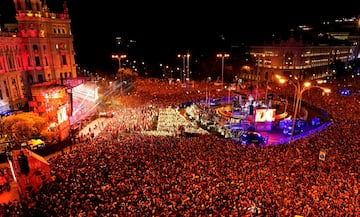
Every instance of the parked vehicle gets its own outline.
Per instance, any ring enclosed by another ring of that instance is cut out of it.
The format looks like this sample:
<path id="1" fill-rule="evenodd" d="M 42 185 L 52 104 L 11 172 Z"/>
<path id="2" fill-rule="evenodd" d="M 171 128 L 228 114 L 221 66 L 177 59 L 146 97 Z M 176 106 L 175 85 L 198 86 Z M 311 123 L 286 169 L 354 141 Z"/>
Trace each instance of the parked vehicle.
<path id="1" fill-rule="evenodd" d="M 22 147 L 25 147 L 31 150 L 38 150 L 44 148 L 46 145 L 44 141 L 40 139 L 30 139 L 30 140 L 26 142 L 21 144 Z"/>
<path id="2" fill-rule="evenodd" d="M 253 144 L 258 147 L 261 146 L 265 146 L 267 143 L 267 138 L 262 136 L 259 132 L 253 131 L 247 131 L 243 133 L 241 137 L 241 143 L 244 145 L 249 145 Z"/>

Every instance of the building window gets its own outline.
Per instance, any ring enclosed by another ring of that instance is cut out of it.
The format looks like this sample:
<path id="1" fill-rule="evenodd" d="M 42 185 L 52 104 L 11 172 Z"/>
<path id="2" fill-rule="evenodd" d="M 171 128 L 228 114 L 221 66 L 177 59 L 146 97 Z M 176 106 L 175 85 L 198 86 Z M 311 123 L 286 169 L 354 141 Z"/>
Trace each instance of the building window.
<path id="1" fill-rule="evenodd" d="M 10 96 L 9 91 L 7 84 L 7 82 L 5 81 L 3 81 L 6 94 L 7 98 L 11 97 Z"/>
<path id="2" fill-rule="evenodd" d="M 67 55 L 62 55 L 62 65 L 67 65 L 66 56 Z"/>
<path id="3" fill-rule="evenodd" d="M 25 9 L 27 10 L 31 10 L 31 2 L 29 1 L 25 1 Z"/>
<path id="4" fill-rule="evenodd" d="M 41 66 L 40 59 L 40 57 L 39 56 L 35 56 L 35 62 L 36 66 Z"/>
<path id="5" fill-rule="evenodd" d="M 13 92 L 15 96 L 15 98 L 19 98 L 19 92 L 16 81 L 13 77 L 12 82 L 12 90 L 15 90 Z"/>
<path id="6" fill-rule="evenodd" d="M 20 82 L 21 88 L 23 95 L 23 97 L 26 97 L 27 91 L 25 90 L 25 86 L 23 81 L 23 77 L 20 77 Z"/>
<path id="7" fill-rule="evenodd" d="M 292 54 L 286 54 L 285 57 L 285 64 L 284 62 L 285 66 L 287 66 L 288 67 L 293 65 L 293 63 L 294 55 Z"/>
<path id="8" fill-rule="evenodd" d="M 28 80 L 28 81 L 31 85 L 33 82 L 33 76 L 31 75 L 29 75 Z"/>
<path id="9" fill-rule="evenodd" d="M 37 45 L 33 45 L 33 49 L 34 51 L 38 51 L 38 46 Z"/>
<path id="10" fill-rule="evenodd" d="M 38 82 L 41 82 L 39 83 L 44 82 L 44 79 L 42 74 L 38 74 Z"/>
<path id="11" fill-rule="evenodd" d="M 20 69 L 21 67 L 21 58 L 19 56 L 17 59 L 17 64 Z"/>
<path id="12" fill-rule="evenodd" d="M 14 67 L 13 61 L 12 58 L 9 57 L 8 59 L 9 69 L 13 69 Z"/>

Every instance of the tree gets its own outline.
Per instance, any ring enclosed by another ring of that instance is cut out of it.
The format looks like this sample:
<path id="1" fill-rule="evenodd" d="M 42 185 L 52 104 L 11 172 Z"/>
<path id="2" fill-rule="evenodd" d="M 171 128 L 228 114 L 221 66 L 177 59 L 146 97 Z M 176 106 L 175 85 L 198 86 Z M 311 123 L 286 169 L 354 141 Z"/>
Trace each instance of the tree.
<path id="1" fill-rule="evenodd" d="M 41 117 L 37 114 L 32 112 L 26 112 L 4 117 L 0 120 L 0 127 L 2 135 L 7 137 L 10 141 L 20 143 L 36 137 L 40 137 L 42 130 L 47 127 L 47 122 L 45 118 Z"/>
<path id="2" fill-rule="evenodd" d="M 126 68 L 127 69 L 120 69 L 122 70 L 121 74 L 122 72 L 124 80 L 132 80 L 137 77 L 138 77 L 138 73 L 130 69 Z"/>

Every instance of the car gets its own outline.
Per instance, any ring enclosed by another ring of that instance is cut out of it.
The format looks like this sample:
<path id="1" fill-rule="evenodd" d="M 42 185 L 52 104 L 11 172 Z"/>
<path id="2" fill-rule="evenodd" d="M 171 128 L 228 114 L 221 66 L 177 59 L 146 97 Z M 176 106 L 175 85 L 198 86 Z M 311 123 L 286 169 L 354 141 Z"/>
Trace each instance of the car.
<path id="1" fill-rule="evenodd" d="M 253 131 L 249 130 L 251 131 L 245 131 L 241 136 L 241 143 L 244 145 L 250 145 L 254 144 L 257 147 L 266 145 L 267 141 L 267 138 L 262 136 L 259 132 Z"/>
<path id="2" fill-rule="evenodd" d="M 21 146 L 25 148 L 25 147 L 30 149 L 31 150 L 38 150 L 44 148 L 45 148 L 46 145 L 44 141 L 40 139 L 30 139 L 30 140 L 21 144 Z"/>

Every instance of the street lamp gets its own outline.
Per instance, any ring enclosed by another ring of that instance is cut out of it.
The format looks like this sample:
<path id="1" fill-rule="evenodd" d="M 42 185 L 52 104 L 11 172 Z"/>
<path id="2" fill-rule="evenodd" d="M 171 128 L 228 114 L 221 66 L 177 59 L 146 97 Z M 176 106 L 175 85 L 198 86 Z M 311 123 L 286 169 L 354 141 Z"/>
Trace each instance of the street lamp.
<path id="1" fill-rule="evenodd" d="M 224 84 L 224 58 L 228 58 L 230 55 L 226 53 L 220 53 L 222 54 L 217 54 L 216 56 L 217 58 L 221 58 L 221 80 L 223 86 Z"/>
<path id="2" fill-rule="evenodd" d="M 261 57 L 264 58 L 265 56 L 265 54 L 258 54 L 260 55 L 255 54 L 254 56 L 256 59 L 256 88 L 255 99 L 257 102 L 258 98 L 258 94 L 260 75 L 259 65 L 260 63 Z M 263 60 L 262 63 L 263 65 Z"/>
<path id="3" fill-rule="evenodd" d="M 116 59 L 118 59 L 118 73 L 120 73 L 121 73 L 121 59 L 123 59 L 127 57 L 125 54 L 120 55 L 116 54 L 113 54 L 111 57 L 111 58 Z M 121 80 L 122 82 L 122 78 L 121 74 L 120 74 Z"/>
<path id="4" fill-rule="evenodd" d="M 181 72 L 180 78 L 184 84 L 185 80 L 185 57 L 187 56 L 179 54 L 177 56 L 178 58 L 182 58 L 183 64 Z"/>
<path id="5" fill-rule="evenodd" d="M 206 106 L 208 106 L 208 102 L 210 97 L 210 91 L 208 89 L 208 84 L 211 80 L 211 77 L 207 77 L 206 82 Z"/>
<path id="6" fill-rule="evenodd" d="M 186 78 L 189 78 L 190 77 L 189 73 L 190 75 L 190 68 L 189 64 L 190 60 L 189 61 L 190 55 L 189 53 L 186 54 L 178 54 L 177 56 L 178 58 L 182 58 L 183 62 L 182 73 L 183 83 L 185 83 Z"/>
<path id="7" fill-rule="evenodd" d="M 295 89 L 295 95 L 296 101 L 295 105 L 293 118 L 292 123 L 291 136 L 290 134 L 289 145 L 292 141 L 295 127 L 297 113 L 302 95 L 306 90 L 309 90 L 313 88 L 318 88 L 322 89 L 324 93 L 330 93 L 331 91 L 331 89 L 316 85 L 313 85 L 312 82 L 308 81 L 300 82 L 298 78 L 296 77 L 293 79 L 286 79 L 278 75 L 276 75 L 276 79 L 277 77 L 280 83 L 290 82 L 294 87 Z M 317 84 L 321 84 L 321 82 L 317 82 Z"/>

